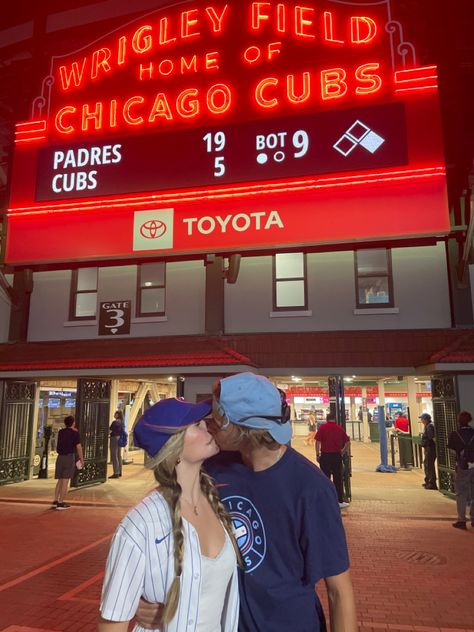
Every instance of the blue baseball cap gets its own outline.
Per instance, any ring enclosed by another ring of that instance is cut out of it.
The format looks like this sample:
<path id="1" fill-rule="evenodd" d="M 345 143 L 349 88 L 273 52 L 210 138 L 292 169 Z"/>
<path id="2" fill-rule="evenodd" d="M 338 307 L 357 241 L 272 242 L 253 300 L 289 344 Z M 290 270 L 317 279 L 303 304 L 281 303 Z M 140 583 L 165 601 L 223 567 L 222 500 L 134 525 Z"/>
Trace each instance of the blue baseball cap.
<path id="1" fill-rule="evenodd" d="M 135 445 L 145 450 L 150 457 L 155 457 L 171 436 L 191 425 L 195 424 L 210 414 L 212 409 L 212 400 L 207 400 L 194 404 L 178 398 L 171 398 L 161 400 L 146 410 L 136 424 L 133 432 Z"/>
<path id="2" fill-rule="evenodd" d="M 245 372 L 222 379 L 220 383 L 221 387 L 219 401 L 219 405 L 223 412 L 230 422 L 254 429 L 265 430 L 280 444 L 287 444 L 291 438 L 291 426 L 289 421 L 284 422 L 282 416 L 282 404 L 279 391 L 267 378 L 249 372 Z"/>

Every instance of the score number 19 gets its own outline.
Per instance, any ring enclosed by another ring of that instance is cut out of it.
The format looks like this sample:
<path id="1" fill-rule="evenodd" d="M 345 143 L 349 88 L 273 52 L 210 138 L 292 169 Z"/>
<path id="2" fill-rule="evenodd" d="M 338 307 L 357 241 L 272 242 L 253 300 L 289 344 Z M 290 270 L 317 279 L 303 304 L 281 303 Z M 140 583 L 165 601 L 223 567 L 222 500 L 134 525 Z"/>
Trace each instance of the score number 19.
<path id="1" fill-rule="evenodd" d="M 221 131 L 209 132 L 202 137 L 206 145 L 206 149 L 207 153 L 219 153 L 223 151 L 225 147 L 226 141 L 225 133 Z M 214 177 L 222 177 L 226 171 L 224 160 L 224 156 L 214 156 Z"/>

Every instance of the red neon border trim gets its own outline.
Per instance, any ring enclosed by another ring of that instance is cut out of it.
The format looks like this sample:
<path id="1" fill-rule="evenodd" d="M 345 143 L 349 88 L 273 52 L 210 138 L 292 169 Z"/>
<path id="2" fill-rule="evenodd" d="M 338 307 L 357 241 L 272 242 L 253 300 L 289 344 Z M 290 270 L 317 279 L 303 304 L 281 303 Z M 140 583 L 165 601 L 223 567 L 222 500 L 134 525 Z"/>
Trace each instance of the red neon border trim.
<path id="1" fill-rule="evenodd" d="M 64 203 L 53 205 L 43 204 L 39 206 L 16 207 L 8 209 L 7 215 L 10 219 L 27 215 L 38 215 L 71 212 L 101 208 L 117 208 L 134 204 L 138 206 L 145 206 L 158 203 L 183 202 L 195 201 L 205 199 L 222 199 L 240 196 L 240 197 L 287 192 L 297 192 L 307 190 L 327 189 L 385 182 L 402 181 L 444 177 L 447 173 L 443 165 L 417 169 L 407 169 L 395 171 L 384 171 L 376 173 L 355 174 L 330 178 L 308 179 L 296 181 L 287 181 L 221 189 L 198 190 L 173 193 L 154 194 L 106 200 L 100 199 L 91 201 Z"/>

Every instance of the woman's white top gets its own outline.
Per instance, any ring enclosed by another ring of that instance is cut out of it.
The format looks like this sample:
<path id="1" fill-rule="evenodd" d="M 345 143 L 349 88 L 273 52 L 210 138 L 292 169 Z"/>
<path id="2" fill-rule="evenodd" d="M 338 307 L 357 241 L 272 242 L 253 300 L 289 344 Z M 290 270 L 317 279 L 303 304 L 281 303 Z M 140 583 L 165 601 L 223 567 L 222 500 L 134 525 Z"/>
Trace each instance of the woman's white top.
<path id="1" fill-rule="evenodd" d="M 210 558 L 202 555 L 202 577 L 199 608 L 198 621 L 196 632 L 219 632 L 223 629 L 222 622 L 222 615 L 236 564 L 236 558 L 235 551 L 229 536 L 225 531 L 225 542 L 219 554 L 215 558 Z"/>
<path id="2" fill-rule="evenodd" d="M 174 543 L 170 511 L 167 503 L 158 491 L 154 491 L 127 514 L 119 525 L 113 538 L 106 565 L 100 609 L 103 618 L 112 621 L 129 621 L 134 617 L 141 597 L 152 603 L 164 603 L 174 577 Z M 205 562 L 201 554 L 197 532 L 191 524 L 183 519 L 184 545 L 184 554 L 179 603 L 175 616 L 170 623 L 162 628 L 162 632 L 198 632 L 198 624 L 201 607 L 201 591 Z M 224 599 L 220 632 L 237 632 L 239 607 L 237 565 L 234 555 L 233 569 Z M 137 632 L 146 632 L 138 623 L 133 629 Z"/>

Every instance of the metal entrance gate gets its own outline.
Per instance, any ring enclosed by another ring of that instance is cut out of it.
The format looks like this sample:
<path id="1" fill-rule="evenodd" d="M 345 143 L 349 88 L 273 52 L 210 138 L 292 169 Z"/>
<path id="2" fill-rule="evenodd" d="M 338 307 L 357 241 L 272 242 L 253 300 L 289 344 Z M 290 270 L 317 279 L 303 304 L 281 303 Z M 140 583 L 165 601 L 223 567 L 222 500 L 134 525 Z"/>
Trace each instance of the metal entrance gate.
<path id="1" fill-rule="evenodd" d="M 71 486 L 78 487 L 107 481 L 107 463 L 109 428 L 109 414 L 111 385 L 111 381 L 87 379 L 79 379 L 77 385 L 76 412 L 76 425 L 80 433 L 84 455 L 85 467 L 81 470 L 76 472 Z"/>
<path id="2" fill-rule="evenodd" d="M 36 384 L 25 382 L 2 381 L 0 387 L 0 485 L 18 482 L 28 479 L 30 466 L 33 416 Z"/>
<path id="3" fill-rule="evenodd" d="M 432 379 L 432 394 L 436 441 L 439 487 L 442 492 L 448 495 L 454 494 L 455 458 L 454 452 L 447 447 L 448 435 L 457 428 L 458 400 L 456 376 L 438 376 Z"/>

